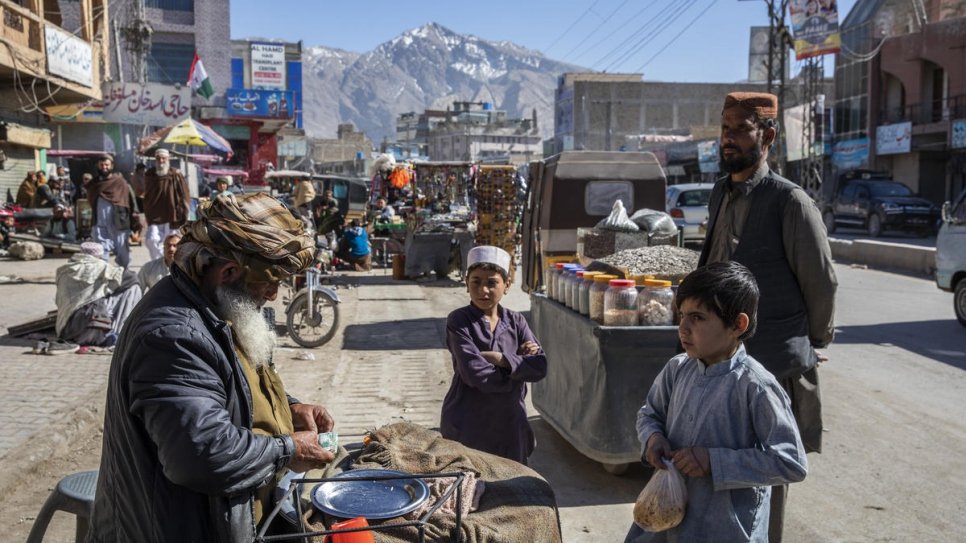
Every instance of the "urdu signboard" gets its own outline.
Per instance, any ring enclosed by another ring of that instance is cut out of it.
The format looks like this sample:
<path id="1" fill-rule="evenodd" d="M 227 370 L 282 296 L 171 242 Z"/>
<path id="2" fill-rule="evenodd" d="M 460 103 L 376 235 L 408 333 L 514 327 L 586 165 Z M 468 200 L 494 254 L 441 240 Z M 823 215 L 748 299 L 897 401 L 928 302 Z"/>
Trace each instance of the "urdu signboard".
<path id="1" fill-rule="evenodd" d="M 895 124 L 885 125 L 878 126 L 876 130 L 876 155 L 882 155 L 908 153 L 911 149 L 912 134 L 911 133 L 911 122 L 904 122 Z"/>
<path id="2" fill-rule="evenodd" d="M 191 90 L 187 85 L 176 86 L 153 83 L 140 84 L 134 83 L 108 82 L 103 85 L 104 102 L 103 117 L 104 121 L 125 124 L 136 124 L 154 126 L 166 126 L 183 119 L 190 113 L 191 97 Z"/>
<path id="3" fill-rule="evenodd" d="M 286 90 L 286 73 L 285 50 L 285 44 L 252 42 L 251 47 L 251 87 L 255 89 Z"/>
<path id="4" fill-rule="evenodd" d="M 90 44 L 52 25 L 44 25 L 44 32 L 48 73 L 53 74 L 93 89 L 93 52 Z"/>

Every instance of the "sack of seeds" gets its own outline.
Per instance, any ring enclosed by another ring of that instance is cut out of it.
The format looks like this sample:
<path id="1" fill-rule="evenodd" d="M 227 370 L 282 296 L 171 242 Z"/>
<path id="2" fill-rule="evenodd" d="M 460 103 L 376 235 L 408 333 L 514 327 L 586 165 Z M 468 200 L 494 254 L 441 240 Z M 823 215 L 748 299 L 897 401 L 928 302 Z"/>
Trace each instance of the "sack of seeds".
<path id="1" fill-rule="evenodd" d="M 661 532 L 677 526 L 683 520 L 687 503 L 687 490 L 684 478 L 671 462 L 665 459 L 663 461 L 667 469 L 657 469 L 637 499 L 634 508 L 634 522 L 647 532 Z"/>
<path id="2" fill-rule="evenodd" d="M 634 222 L 641 230 L 645 230 L 651 234 L 667 234 L 665 235 L 677 234 L 678 229 L 670 215 L 664 212 L 646 208 L 637 211 L 630 217 L 630 221 Z"/>
<path id="3" fill-rule="evenodd" d="M 639 231 L 639 227 L 629 219 L 625 208 L 622 201 L 619 199 L 614 202 L 611 213 L 608 216 L 597 223 L 596 228 L 618 231 Z"/>

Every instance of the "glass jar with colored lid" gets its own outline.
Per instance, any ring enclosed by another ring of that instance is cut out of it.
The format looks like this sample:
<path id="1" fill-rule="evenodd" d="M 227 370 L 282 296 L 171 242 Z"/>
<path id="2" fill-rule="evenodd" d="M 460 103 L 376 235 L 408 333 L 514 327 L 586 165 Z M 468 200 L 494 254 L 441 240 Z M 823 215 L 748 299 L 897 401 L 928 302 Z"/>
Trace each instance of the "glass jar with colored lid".
<path id="1" fill-rule="evenodd" d="M 600 274 L 593 277 L 594 282 L 589 291 L 588 306 L 588 316 L 594 321 L 603 325 L 604 319 L 604 302 L 605 294 L 609 287 L 609 281 L 613 279 L 618 279 L 616 275 Z"/>
<path id="2" fill-rule="evenodd" d="M 576 270 L 568 285 L 568 299 L 566 303 L 567 306 L 575 311 L 579 311 L 579 288 L 582 282 L 585 271 L 583 268 Z"/>
<path id="3" fill-rule="evenodd" d="M 646 326 L 672 326 L 674 321 L 674 295 L 671 281 L 651 279 L 646 279 L 644 283 L 644 289 L 639 293 L 638 302 L 638 311 L 640 324 Z"/>
<path id="4" fill-rule="evenodd" d="M 561 303 L 563 300 L 562 296 L 565 285 L 565 279 L 567 274 L 575 264 L 566 263 L 561 265 L 559 273 L 555 278 L 554 287 L 554 300 Z"/>
<path id="5" fill-rule="evenodd" d="M 557 269 L 555 264 L 548 264 L 544 271 L 543 283 L 544 289 L 544 293 L 547 298 L 552 298 L 553 276 L 557 273 Z"/>
<path id="6" fill-rule="evenodd" d="M 580 284 L 578 288 L 578 300 L 577 309 L 579 313 L 586 316 L 589 315 L 589 295 L 591 286 L 594 284 L 594 277 L 603 274 L 603 272 L 593 271 L 584 271 Z"/>
<path id="7" fill-rule="evenodd" d="M 637 304 L 638 295 L 635 281 L 631 279 L 610 279 L 604 298 L 604 326 L 635 326 L 639 323 Z"/>

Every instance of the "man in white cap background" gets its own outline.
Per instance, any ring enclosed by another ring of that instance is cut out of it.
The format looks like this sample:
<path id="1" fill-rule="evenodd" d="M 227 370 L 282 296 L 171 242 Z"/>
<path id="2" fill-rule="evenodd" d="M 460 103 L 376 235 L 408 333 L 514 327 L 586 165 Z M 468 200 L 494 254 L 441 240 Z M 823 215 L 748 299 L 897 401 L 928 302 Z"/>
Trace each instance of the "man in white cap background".
<path id="1" fill-rule="evenodd" d="M 56 294 L 57 318 L 55 328 L 58 338 L 81 345 L 104 346 L 114 345 L 125 321 L 141 297 L 134 273 L 103 259 L 103 246 L 96 242 L 86 242 L 81 245 L 81 252 L 75 254 L 56 271 Z"/>
<path id="2" fill-rule="evenodd" d="M 155 166 L 147 170 L 144 179 L 144 213 L 147 224 L 145 243 L 152 261 L 163 256 L 163 242 L 171 231 L 177 229 L 187 221 L 190 202 L 190 194 L 187 182 L 181 172 L 170 165 L 170 152 L 165 149 L 158 149 L 155 153 Z"/>
<path id="3" fill-rule="evenodd" d="M 471 304 L 451 312 L 447 319 L 447 345 L 452 357 L 454 376 L 443 404 L 441 416 L 441 434 L 464 445 L 526 464 L 528 457 L 535 448 L 535 438 L 527 420 L 525 403 L 526 383 L 542 380 L 548 371 L 546 357 L 522 315 L 503 307 L 500 302 L 510 287 L 511 257 L 505 250 L 492 246 L 479 246 L 470 250 L 467 261 L 467 287 Z"/>

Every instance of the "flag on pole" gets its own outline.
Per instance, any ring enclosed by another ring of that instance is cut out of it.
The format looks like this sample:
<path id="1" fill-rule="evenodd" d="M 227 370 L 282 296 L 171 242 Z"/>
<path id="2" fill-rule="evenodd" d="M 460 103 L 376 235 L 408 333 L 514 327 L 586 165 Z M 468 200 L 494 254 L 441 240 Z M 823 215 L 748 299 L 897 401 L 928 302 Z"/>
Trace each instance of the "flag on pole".
<path id="1" fill-rule="evenodd" d="M 199 95 L 208 98 L 214 94 L 214 90 L 209 77 L 197 53 L 195 53 L 190 70 L 188 83 L 192 89 Z"/>

